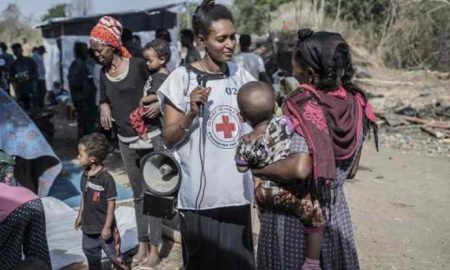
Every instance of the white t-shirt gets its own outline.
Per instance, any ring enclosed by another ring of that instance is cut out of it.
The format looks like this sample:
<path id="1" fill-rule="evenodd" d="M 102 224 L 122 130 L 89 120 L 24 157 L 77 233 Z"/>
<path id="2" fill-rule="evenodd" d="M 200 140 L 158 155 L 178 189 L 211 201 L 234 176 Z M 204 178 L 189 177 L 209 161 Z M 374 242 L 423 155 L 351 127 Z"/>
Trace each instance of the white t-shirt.
<path id="1" fill-rule="evenodd" d="M 255 78 L 258 79 L 259 77 L 259 73 L 265 72 L 264 62 L 260 56 L 252 52 L 241 52 L 234 57 L 234 61 L 237 65 L 246 70 Z"/>
<path id="2" fill-rule="evenodd" d="M 250 172 L 243 174 L 237 171 L 234 158 L 238 140 L 244 129 L 244 125 L 240 120 L 237 101 L 237 93 L 240 87 L 247 82 L 256 80 L 249 73 L 232 63 L 228 63 L 229 71 L 229 77 L 221 75 L 208 75 L 207 87 L 211 87 L 211 90 L 208 103 L 204 105 L 203 116 L 203 123 L 204 167 L 203 165 L 206 181 L 204 196 L 200 205 L 196 200 L 199 190 L 202 168 L 200 156 L 200 121 L 197 117 L 191 125 L 184 141 L 180 143 L 174 148 L 182 170 L 182 180 L 178 196 L 178 209 L 208 209 L 249 204 L 253 199 L 253 184 Z M 157 95 L 162 107 L 167 99 L 182 112 L 189 112 L 189 101 L 192 90 L 198 85 L 197 76 L 201 72 L 192 68 L 188 74 L 186 67 L 179 67 L 173 71 L 159 89 Z"/>

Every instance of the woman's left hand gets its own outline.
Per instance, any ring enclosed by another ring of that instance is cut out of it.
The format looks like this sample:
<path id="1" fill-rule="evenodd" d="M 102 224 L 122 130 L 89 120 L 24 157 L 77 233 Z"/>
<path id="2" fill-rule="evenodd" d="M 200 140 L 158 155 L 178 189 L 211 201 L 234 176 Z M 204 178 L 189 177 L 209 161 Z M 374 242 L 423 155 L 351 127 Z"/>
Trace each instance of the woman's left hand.
<path id="1" fill-rule="evenodd" d="M 147 118 L 152 119 L 158 117 L 160 114 L 160 109 L 159 104 L 158 102 L 154 102 L 149 105 L 145 106 L 146 110 L 145 109 L 144 116 Z"/>

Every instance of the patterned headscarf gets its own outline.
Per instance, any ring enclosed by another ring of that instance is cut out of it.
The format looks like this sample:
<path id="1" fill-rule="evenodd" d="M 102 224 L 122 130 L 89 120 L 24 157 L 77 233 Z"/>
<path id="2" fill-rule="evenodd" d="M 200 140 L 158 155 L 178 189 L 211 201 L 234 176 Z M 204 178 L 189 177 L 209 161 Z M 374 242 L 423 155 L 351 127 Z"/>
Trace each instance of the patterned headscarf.
<path id="1" fill-rule="evenodd" d="M 91 39 L 106 45 L 109 45 L 120 51 L 121 55 L 126 58 L 131 58 L 131 55 L 126 48 L 122 45 L 121 40 L 122 28 L 123 30 L 122 24 L 116 19 L 110 16 L 104 16 L 100 18 L 97 24 L 91 31 L 90 35 L 90 39 Z"/>

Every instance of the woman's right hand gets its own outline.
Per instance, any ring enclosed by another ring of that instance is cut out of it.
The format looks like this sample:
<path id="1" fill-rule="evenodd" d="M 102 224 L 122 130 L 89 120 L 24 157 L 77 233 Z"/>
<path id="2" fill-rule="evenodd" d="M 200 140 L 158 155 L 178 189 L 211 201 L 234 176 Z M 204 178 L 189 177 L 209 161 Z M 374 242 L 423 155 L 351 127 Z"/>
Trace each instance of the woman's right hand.
<path id="1" fill-rule="evenodd" d="M 112 120 L 113 122 L 111 110 L 109 104 L 105 103 L 104 103 L 100 105 L 100 110 L 101 124 L 104 129 L 108 130 L 112 128 Z"/>
<path id="2" fill-rule="evenodd" d="M 191 92 L 190 97 L 190 112 L 194 114 L 198 114 L 199 110 L 199 105 L 207 103 L 211 88 L 209 87 L 206 88 L 198 86 Z"/>

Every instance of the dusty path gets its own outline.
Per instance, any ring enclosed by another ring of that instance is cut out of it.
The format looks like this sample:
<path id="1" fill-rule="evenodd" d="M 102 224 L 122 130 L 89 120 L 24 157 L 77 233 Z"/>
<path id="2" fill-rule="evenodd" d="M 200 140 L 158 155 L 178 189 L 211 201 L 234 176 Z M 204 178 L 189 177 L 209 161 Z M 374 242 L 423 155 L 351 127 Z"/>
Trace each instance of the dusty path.
<path id="1" fill-rule="evenodd" d="M 372 146 L 366 145 L 360 169 L 355 179 L 346 185 L 346 192 L 351 210 L 352 219 L 356 229 L 356 238 L 362 269 L 450 269 L 450 219 L 449 215 L 450 199 L 450 157 L 431 157 L 411 152 L 403 153 L 384 148 L 380 153 L 376 153 Z"/>

